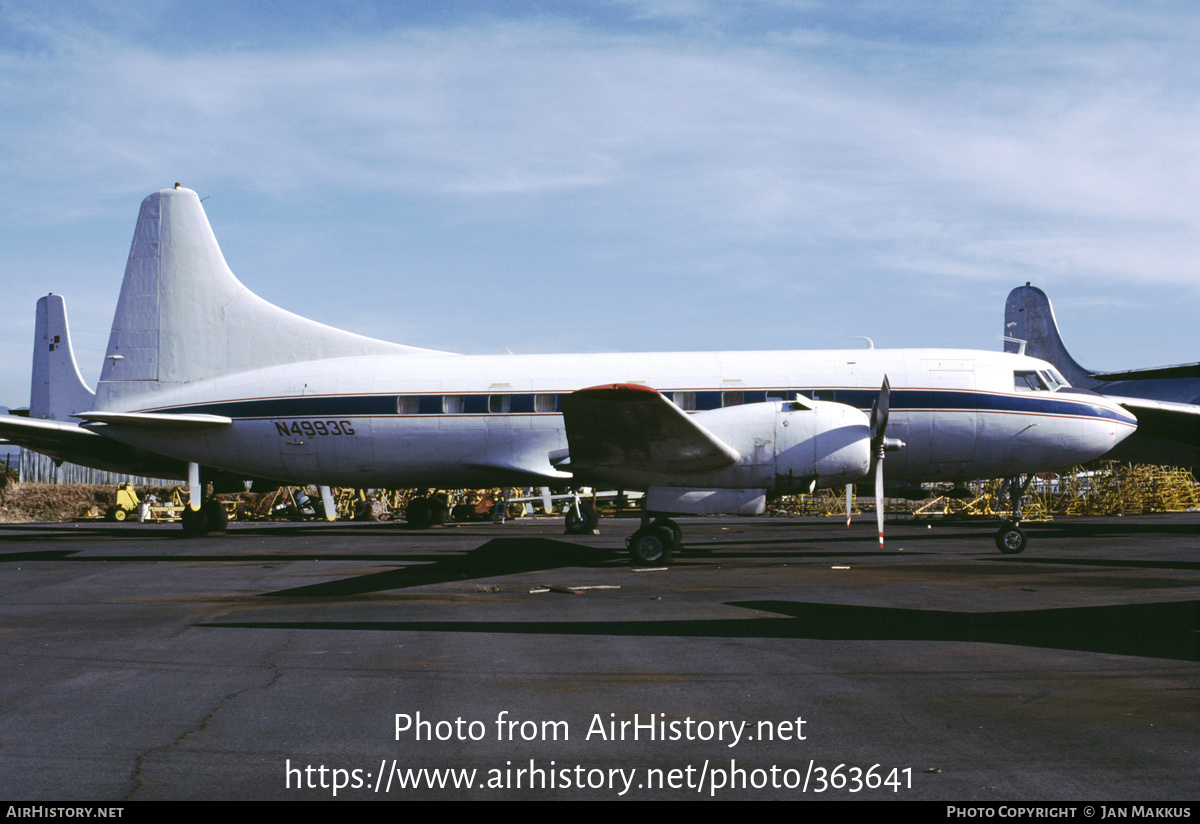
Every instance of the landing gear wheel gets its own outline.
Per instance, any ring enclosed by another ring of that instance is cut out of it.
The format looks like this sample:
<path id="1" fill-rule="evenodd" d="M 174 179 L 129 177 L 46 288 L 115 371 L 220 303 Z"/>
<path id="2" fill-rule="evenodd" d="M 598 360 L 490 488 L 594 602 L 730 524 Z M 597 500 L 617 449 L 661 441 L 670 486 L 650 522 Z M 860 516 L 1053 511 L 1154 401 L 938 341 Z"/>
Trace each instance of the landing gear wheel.
<path id="1" fill-rule="evenodd" d="M 406 520 L 409 526 L 418 529 L 428 528 L 433 523 L 433 513 L 431 503 L 427 498 L 419 497 L 411 500 L 406 507 Z"/>
<path id="2" fill-rule="evenodd" d="M 566 532 L 573 535 L 588 534 L 594 531 L 598 524 L 598 515 L 594 507 L 589 503 L 580 501 L 577 514 L 575 504 L 569 504 L 565 516 L 565 522 Z"/>
<path id="3" fill-rule="evenodd" d="M 628 541 L 628 545 L 631 555 L 631 562 L 637 565 L 665 565 L 670 564 L 675 545 L 671 531 L 663 526 L 657 526 L 652 524 L 637 531 Z"/>
<path id="4" fill-rule="evenodd" d="M 204 508 L 198 510 L 194 510 L 189 506 L 185 506 L 181 516 L 181 521 L 184 533 L 190 536 L 200 537 L 208 533 L 208 521 L 207 514 Z"/>
<path id="5" fill-rule="evenodd" d="M 227 512 L 223 504 L 219 501 L 213 500 L 209 500 L 203 504 L 202 512 L 207 524 L 206 532 L 210 533 L 226 533 L 229 521 Z"/>
<path id="6" fill-rule="evenodd" d="M 1026 533 L 1015 523 L 1010 521 L 1005 521 L 996 535 L 995 539 L 997 547 L 1004 554 L 1020 554 L 1025 550 L 1028 540 Z"/>
<path id="7" fill-rule="evenodd" d="M 665 529 L 670 533 L 672 543 L 675 549 L 681 548 L 682 542 L 682 529 L 676 522 L 669 518 L 656 518 L 653 522 L 652 526 L 660 527 Z"/>
<path id="8" fill-rule="evenodd" d="M 429 499 L 430 513 L 430 525 L 435 526 L 442 526 L 449 520 L 449 508 L 447 503 L 441 497 L 434 497 Z"/>

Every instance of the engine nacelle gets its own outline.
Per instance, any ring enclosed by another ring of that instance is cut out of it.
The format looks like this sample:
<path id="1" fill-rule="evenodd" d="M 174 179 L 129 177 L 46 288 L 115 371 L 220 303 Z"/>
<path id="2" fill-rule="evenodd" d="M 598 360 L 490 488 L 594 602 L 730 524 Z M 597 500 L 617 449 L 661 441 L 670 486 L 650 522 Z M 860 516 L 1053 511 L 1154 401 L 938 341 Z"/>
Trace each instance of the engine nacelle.
<path id="1" fill-rule="evenodd" d="M 739 453 L 739 459 L 730 466 L 702 472 L 662 472 L 650 471 L 624 472 L 619 469 L 605 469 L 606 479 L 624 488 L 672 487 L 696 489 L 760 489 L 778 493 L 807 492 L 813 489 L 838 486 L 861 479 L 868 474 L 871 465 L 869 421 L 865 413 L 844 404 L 814 401 L 786 402 L 775 401 L 723 408 L 695 413 L 692 419 Z"/>
<path id="2" fill-rule="evenodd" d="M 839 486 L 861 479 L 869 473 L 871 463 L 870 426 L 867 414 L 845 404 L 813 401 L 808 410 L 798 404 L 784 403 L 776 418 L 775 443 L 775 490 L 782 492 Z"/>

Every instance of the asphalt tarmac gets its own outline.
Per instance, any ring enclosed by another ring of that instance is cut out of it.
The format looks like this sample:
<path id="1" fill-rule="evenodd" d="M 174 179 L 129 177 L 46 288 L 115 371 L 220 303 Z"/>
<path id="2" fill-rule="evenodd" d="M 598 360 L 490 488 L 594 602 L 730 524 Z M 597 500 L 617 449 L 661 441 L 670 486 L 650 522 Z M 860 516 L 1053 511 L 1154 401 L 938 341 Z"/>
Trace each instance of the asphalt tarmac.
<path id="1" fill-rule="evenodd" d="M 415 531 L 398 524 L 234 524 L 227 535 L 187 540 L 176 526 L 126 524 L 0 525 L 0 797 L 7 800 L 274 799 L 911 799 L 957 801 L 1194 801 L 1200 798 L 1200 513 L 1124 518 L 1063 518 L 1029 527 L 1032 542 L 1023 556 L 1002 556 L 991 541 L 995 523 L 892 523 L 881 554 L 868 517 L 847 528 L 835 519 L 735 518 L 682 519 L 686 550 L 668 570 L 631 568 L 622 547 L 635 521 L 603 519 L 598 536 L 565 536 L 558 520 L 526 520 Z"/>

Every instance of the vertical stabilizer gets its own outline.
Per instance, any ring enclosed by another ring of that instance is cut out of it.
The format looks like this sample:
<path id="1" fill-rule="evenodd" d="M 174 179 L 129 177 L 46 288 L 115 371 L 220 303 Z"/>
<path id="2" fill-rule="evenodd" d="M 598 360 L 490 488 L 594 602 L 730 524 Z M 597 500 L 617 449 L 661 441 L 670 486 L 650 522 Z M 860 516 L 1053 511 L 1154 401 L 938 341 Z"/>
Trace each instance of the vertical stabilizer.
<path id="1" fill-rule="evenodd" d="M 196 192 L 178 186 L 151 194 L 142 202 L 97 392 L 97 409 L 114 409 L 122 398 L 172 389 L 191 381 L 283 364 L 327 358 L 403 354 L 429 351 L 372 339 L 329 327 L 293 314 L 271 304 L 249 291 L 233 274 L 226 264 Z"/>
<path id="2" fill-rule="evenodd" d="M 75 359 L 69 333 L 64 297 L 51 294 L 37 301 L 30 406 L 30 417 L 60 421 L 67 421 L 73 413 L 88 411 L 94 407 L 94 394 L 83 380 Z"/>
<path id="3" fill-rule="evenodd" d="M 1071 357 L 1062 340 L 1049 298 L 1041 289 L 1027 285 L 1012 289 L 1008 296 L 1005 309 L 1004 335 L 1028 342 L 1024 354 L 1050 362 L 1074 386 L 1087 387 L 1096 382 L 1091 377 L 1093 372 L 1082 367 Z M 1006 340 L 1005 351 L 1018 352 L 1018 345 Z"/>

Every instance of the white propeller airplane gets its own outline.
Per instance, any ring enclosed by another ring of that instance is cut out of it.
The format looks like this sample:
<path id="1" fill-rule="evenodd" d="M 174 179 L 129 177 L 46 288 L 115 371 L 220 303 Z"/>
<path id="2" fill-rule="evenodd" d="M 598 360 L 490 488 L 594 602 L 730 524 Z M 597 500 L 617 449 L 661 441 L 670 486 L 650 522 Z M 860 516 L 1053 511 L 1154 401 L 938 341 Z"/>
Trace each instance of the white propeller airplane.
<path id="1" fill-rule="evenodd" d="M 1071 389 L 1050 364 L 1020 354 L 943 349 L 532 355 L 459 355 L 380 341 L 322 325 L 271 305 L 248 290 L 229 270 L 196 193 L 177 184 L 143 200 L 97 391 L 71 394 L 83 424 L 11 418 L 0 425 L 0 435 L 63 456 L 93 448 L 96 439 L 187 464 L 191 499 L 184 528 L 198 534 L 223 525 L 220 507 L 201 500 L 200 467 L 275 481 L 366 487 L 477 487 L 501 485 L 596 485 L 645 491 L 643 524 L 628 541 L 635 562 L 668 562 L 682 535 L 670 514 L 762 513 L 768 496 L 846 485 L 874 473 L 878 498 L 882 496 L 882 456 L 889 451 L 889 478 L 913 483 L 1009 477 L 1061 468 L 1099 457 L 1136 430 L 1136 419 L 1119 405 L 1091 392 Z M 1006 522 L 996 540 L 1002 550 L 1019 553 L 1027 540 L 1015 522 Z M 437 516 L 434 499 L 417 499 L 407 513 L 416 525 Z M 577 509 L 569 520 L 580 532 L 594 526 L 594 513 Z"/>

